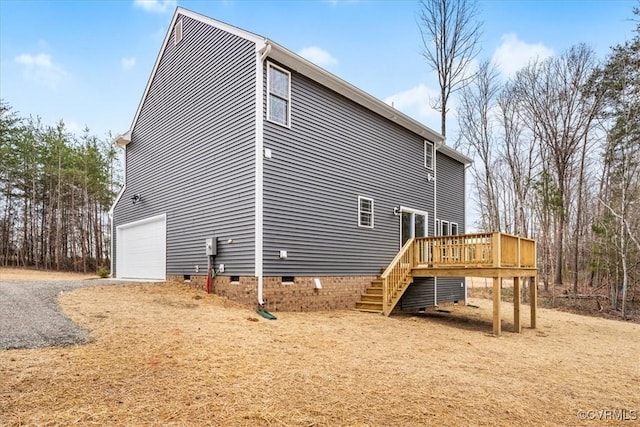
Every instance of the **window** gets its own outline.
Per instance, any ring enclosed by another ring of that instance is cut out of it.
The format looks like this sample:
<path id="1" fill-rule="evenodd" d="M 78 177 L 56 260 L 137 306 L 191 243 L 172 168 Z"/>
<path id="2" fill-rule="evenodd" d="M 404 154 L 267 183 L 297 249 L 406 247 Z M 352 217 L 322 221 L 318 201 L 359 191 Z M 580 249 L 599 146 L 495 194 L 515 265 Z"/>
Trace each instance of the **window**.
<path id="1" fill-rule="evenodd" d="M 268 62 L 267 85 L 267 120 L 289 127 L 290 125 L 290 73 L 287 71 Z"/>
<path id="2" fill-rule="evenodd" d="M 174 34 L 174 44 L 177 45 L 182 40 L 183 36 L 183 23 L 182 19 L 179 19 L 176 23 L 174 29 L 175 29 Z"/>
<path id="3" fill-rule="evenodd" d="M 418 238 L 427 236 L 427 226 L 428 214 L 425 212 L 401 206 L 400 208 L 401 212 L 400 219 L 400 235 L 401 239 L 400 246 L 402 247 L 410 238 Z"/>
<path id="4" fill-rule="evenodd" d="M 441 230 L 440 235 L 442 236 L 446 236 L 450 235 L 450 233 L 449 222 L 447 221 L 441 220 Z"/>
<path id="5" fill-rule="evenodd" d="M 374 228 L 374 203 L 373 199 L 358 196 L 358 226 L 368 228 Z"/>
<path id="6" fill-rule="evenodd" d="M 460 260 L 460 253 L 461 253 L 459 245 L 461 241 L 456 237 L 455 237 L 450 241 L 454 246 L 453 245 L 452 255 L 453 259 L 458 260 Z M 457 236 L 458 234 L 458 224 L 453 222 L 450 223 L 450 228 L 451 236 Z"/>
<path id="7" fill-rule="evenodd" d="M 451 222 L 450 225 L 451 236 L 452 235 L 458 235 L 458 224 L 456 223 Z"/>
<path id="8" fill-rule="evenodd" d="M 433 143 L 432 143 L 428 141 L 424 141 L 424 163 L 426 168 L 432 170 L 433 170 Z"/>
<path id="9" fill-rule="evenodd" d="M 458 229 L 458 225 L 457 223 L 436 219 L 435 222 L 435 235 L 440 236 L 459 235 Z"/>

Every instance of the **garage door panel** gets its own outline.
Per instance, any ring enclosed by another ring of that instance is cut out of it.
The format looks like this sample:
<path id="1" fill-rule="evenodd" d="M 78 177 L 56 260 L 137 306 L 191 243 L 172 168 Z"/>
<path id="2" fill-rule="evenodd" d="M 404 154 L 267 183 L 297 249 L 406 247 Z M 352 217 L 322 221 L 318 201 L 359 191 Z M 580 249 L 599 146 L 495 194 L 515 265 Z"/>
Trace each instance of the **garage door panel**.
<path id="1" fill-rule="evenodd" d="M 152 279 L 165 280 L 166 276 L 166 214 L 119 226 L 117 230 L 117 258 L 116 273 L 118 278 L 145 279 Z"/>

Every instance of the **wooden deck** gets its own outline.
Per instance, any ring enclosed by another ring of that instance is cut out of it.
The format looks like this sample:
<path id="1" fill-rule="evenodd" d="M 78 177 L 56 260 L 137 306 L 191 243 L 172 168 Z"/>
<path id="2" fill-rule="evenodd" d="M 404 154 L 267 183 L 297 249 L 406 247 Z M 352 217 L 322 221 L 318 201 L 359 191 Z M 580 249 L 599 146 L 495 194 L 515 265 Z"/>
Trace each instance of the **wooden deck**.
<path id="1" fill-rule="evenodd" d="M 493 277 L 493 333 L 500 336 L 501 330 L 500 305 L 501 280 L 506 277 L 514 279 L 514 330 L 521 332 L 520 311 L 520 294 L 521 278 L 531 277 L 531 327 L 536 328 L 536 242 L 530 239 L 502 233 L 484 233 L 450 236 L 426 237 L 411 239 L 406 243 L 380 278 L 382 289 L 381 312 L 388 316 L 394 308 L 415 277 Z M 369 311 L 373 311 L 370 294 L 366 294 L 369 300 Z"/>

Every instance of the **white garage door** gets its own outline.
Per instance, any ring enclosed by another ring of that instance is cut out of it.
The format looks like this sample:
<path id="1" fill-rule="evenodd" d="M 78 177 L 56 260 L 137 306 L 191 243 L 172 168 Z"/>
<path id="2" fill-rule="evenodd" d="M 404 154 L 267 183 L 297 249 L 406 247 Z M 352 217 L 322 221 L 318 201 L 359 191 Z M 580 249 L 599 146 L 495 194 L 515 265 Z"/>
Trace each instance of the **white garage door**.
<path id="1" fill-rule="evenodd" d="M 117 227 L 116 272 L 117 278 L 140 279 L 154 279 L 165 280 L 166 276 L 166 215 L 163 214 Z"/>

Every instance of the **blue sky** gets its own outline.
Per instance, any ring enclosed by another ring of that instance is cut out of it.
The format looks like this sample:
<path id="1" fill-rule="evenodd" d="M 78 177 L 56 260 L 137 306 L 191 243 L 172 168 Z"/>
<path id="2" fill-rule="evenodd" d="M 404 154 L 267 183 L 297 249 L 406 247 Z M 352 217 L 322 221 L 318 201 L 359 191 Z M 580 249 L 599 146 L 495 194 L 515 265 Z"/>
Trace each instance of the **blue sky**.
<path id="1" fill-rule="evenodd" d="M 22 115 L 40 116 L 47 125 L 63 119 L 71 131 L 78 133 L 87 125 L 96 136 L 103 137 L 109 130 L 118 135 L 129 128 L 176 5 L 186 8 L 269 38 L 317 63 L 342 78 L 439 131 L 438 114 L 429 107 L 428 96 L 436 96 L 436 79 L 420 54 L 421 40 L 415 18 L 418 1 L 186 1 L 161 0 L 153 1 L 123 0 L 101 1 L 30 1 L 0 0 L 0 97 Z M 610 47 L 632 37 L 631 11 L 636 2 L 631 0 L 554 1 L 480 0 L 479 5 L 483 28 L 481 59 L 493 58 L 504 77 L 508 77 L 533 57 L 557 54 L 577 43 L 587 43 L 604 59 Z"/>

